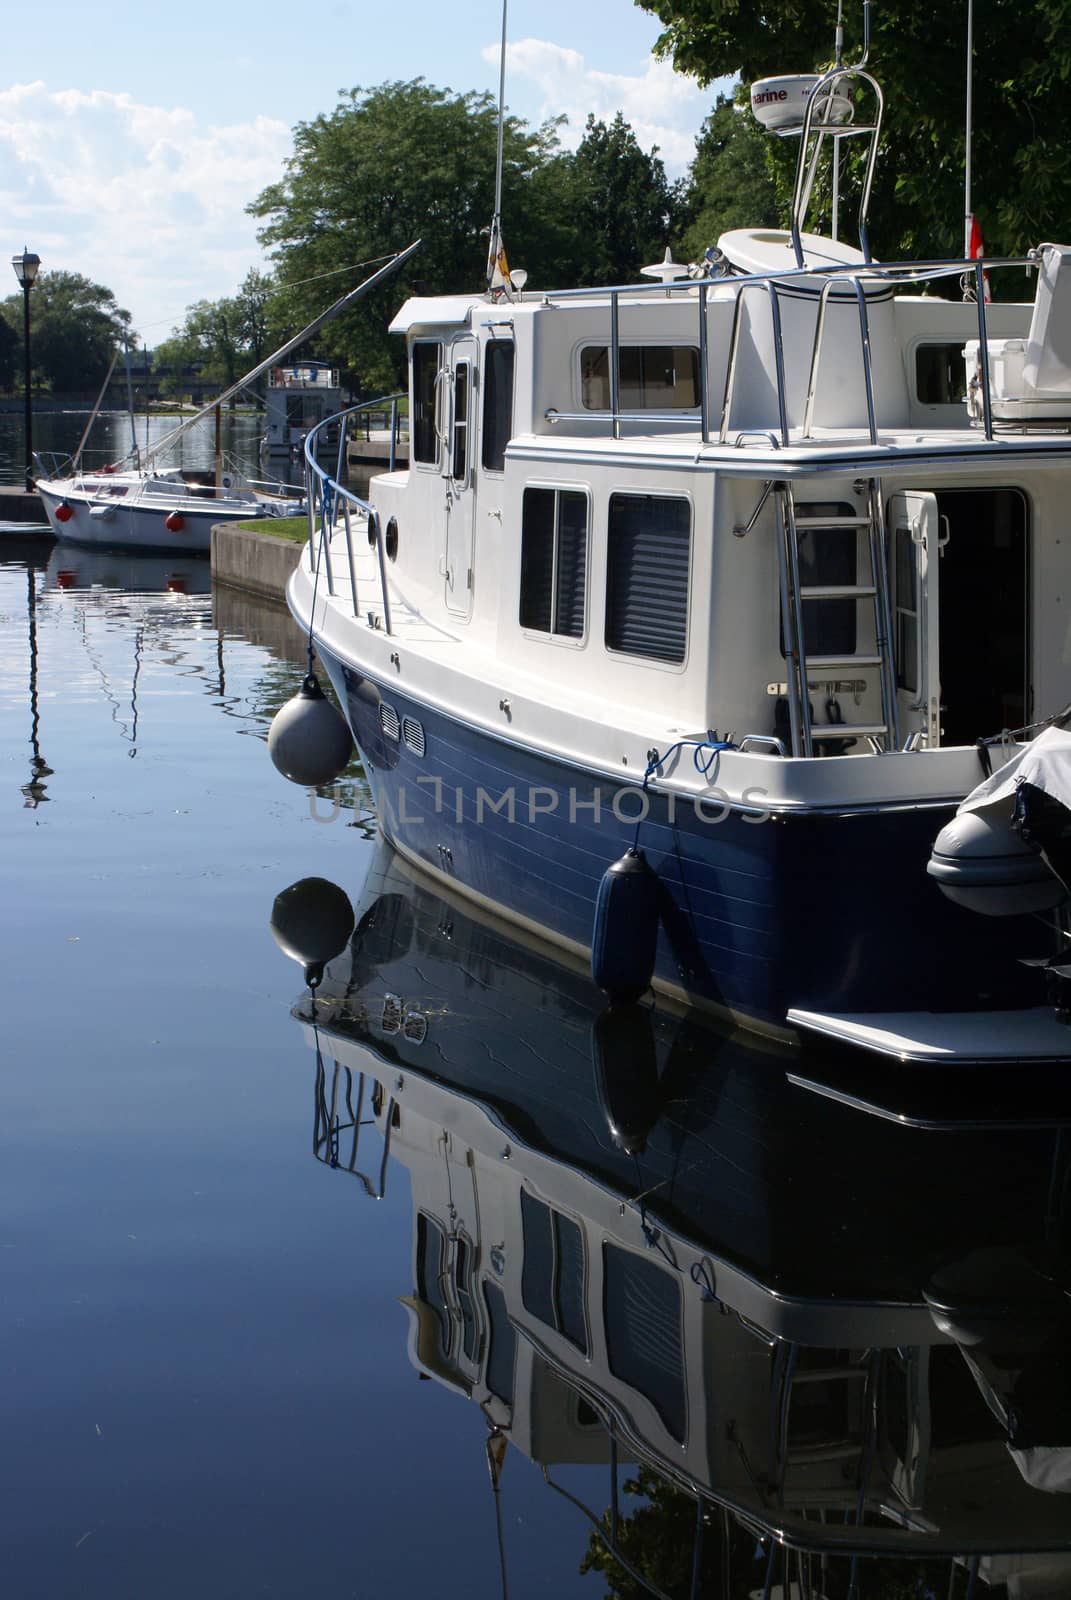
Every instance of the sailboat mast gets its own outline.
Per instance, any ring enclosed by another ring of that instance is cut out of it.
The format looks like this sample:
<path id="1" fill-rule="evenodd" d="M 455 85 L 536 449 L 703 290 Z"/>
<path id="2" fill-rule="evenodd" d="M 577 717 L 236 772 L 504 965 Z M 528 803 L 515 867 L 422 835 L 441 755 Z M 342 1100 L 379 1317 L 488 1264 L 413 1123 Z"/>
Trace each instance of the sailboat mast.
<path id="1" fill-rule="evenodd" d="M 973 214 L 972 209 L 972 123 L 973 101 L 973 0 L 967 0 L 966 95 L 965 178 L 965 193 L 964 204 L 965 220 L 964 243 L 964 258 L 969 259 L 971 254 Z"/>
<path id="2" fill-rule="evenodd" d="M 171 445 L 217 407 L 222 405 L 273 366 L 278 364 L 292 351 L 350 305 L 376 287 L 419 249 L 422 241 L 418 239 L 398 253 L 360 284 L 342 296 L 298 333 L 260 362 L 240 379 L 155 443 L 152 454 L 156 456 Z"/>

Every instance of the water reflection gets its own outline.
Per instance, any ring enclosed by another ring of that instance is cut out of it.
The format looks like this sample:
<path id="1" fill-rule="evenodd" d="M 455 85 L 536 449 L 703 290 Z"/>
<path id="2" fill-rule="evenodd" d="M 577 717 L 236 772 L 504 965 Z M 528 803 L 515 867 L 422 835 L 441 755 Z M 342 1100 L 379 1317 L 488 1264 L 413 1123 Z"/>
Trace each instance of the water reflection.
<path id="1" fill-rule="evenodd" d="M 294 1007 L 315 1056 L 313 1155 L 369 1196 L 382 1196 L 398 1163 L 408 1170 L 413 1212 L 408 1348 L 411 1366 L 483 1411 L 493 1496 L 513 1445 L 590 1520 L 590 1547 L 576 1556 L 621 1594 L 826 1597 L 963 1594 L 1064 1595 L 1071 1590 L 1070 1118 L 1064 1082 L 958 1080 L 880 1075 L 850 1059 L 774 1051 L 662 1008 L 608 1012 L 585 972 L 437 891 L 380 845 L 358 906 L 352 937 L 334 885 L 325 886 L 334 922 L 317 927 L 307 884 L 288 953 L 315 964 L 317 988 Z M 510 1537 L 498 1519 L 506 1586 Z"/>

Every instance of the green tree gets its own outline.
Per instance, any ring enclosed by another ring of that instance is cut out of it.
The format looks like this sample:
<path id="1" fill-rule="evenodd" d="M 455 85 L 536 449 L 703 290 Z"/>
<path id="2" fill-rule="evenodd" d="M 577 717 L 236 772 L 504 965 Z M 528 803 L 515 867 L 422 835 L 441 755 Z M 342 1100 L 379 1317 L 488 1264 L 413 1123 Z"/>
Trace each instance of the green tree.
<path id="1" fill-rule="evenodd" d="M 282 342 L 286 333 L 277 326 L 278 305 L 273 276 L 251 268 L 234 296 L 213 301 L 201 300 L 188 308 L 183 326 L 173 330 L 171 336 L 156 348 L 154 362 L 157 373 L 167 372 L 166 387 L 173 392 L 182 389 L 181 374 L 195 368 L 211 382 L 217 382 L 221 389 L 232 385 L 243 373 L 258 364 L 274 345 Z"/>
<path id="2" fill-rule="evenodd" d="M 649 154 L 641 149 L 629 124 L 619 112 L 609 125 L 589 114 L 583 139 L 573 155 L 560 157 L 548 172 L 545 182 L 549 208 L 568 220 L 568 244 L 561 237 L 558 248 L 561 281 L 581 285 L 635 282 L 642 267 L 662 258 L 676 221 L 679 195 L 669 183 L 656 150 Z"/>
<path id="3" fill-rule="evenodd" d="M 720 96 L 712 113 L 706 118 L 697 141 L 697 149 L 682 198 L 680 222 L 682 260 L 698 260 L 723 232 L 740 227 L 776 227 L 782 213 L 777 178 L 769 159 L 772 144 L 742 103 Z"/>
<path id="4" fill-rule="evenodd" d="M 1066 0 L 1036 0 L 1027 7 L 1014 0 L 975 0 L 975 57 L 974 202 L 990 253 L 1018 254 L 1045 238 L 1062 237 L 1071 211 L 1071 174 L 1066 135 L 1058 111 L 1071 71 L 1071 33 L 1068 29 Z M 871 211 L 871 239 L 877 254 L 929 256 L 962 250 L 966 0 L 943 13 L 938 27 L 930 0 L 902 0 L 895 6 L 875 7 L 871 67 L 886 93 L 885 131 Z M 738 0 L 636 0 L 666 25 L 656 48 L 705 82 L 739 71 L 747 82 L 773 72 L 811 71 L 830 63 L 836 10 L 835 0 L 781 0 L 777 6 L 741 6 Z M 859 38 L 847 43 L 845 60 L 858 50 Z"/>
<path id="5" fill-rule="evenodd" d="M 237 314 L 237 330 L 243 353 L 251 367 L 259 363 L 273 348 L 284 340 L 285 332 L 274 338 L 276 328 L 274 317 L 276 287 L 273 275 L 250 268 L 243 280 L 235 298 L 235 307 Z"/>
<path id="6" fill-rule="evenodd" d="M 131 334 L 131 315 L 119 307 L 112 291 L 77 273 L 64 271 L 41 272 L 31 292 L 31 352 L 35 384 L 41 381 L 57 393 L 79 393 L 98 387 L 105 377 L 116 343 Z M 4 319 L 15 332 L 17 353 L 15 367 L 18 374 L 23 372 L 23 295 L 19 292 L 7 298 L 0 307 Z"/>
<path id="7" fill-rule="evenodd" d="M 422 237 L 423 249 L 408 266 L 409 280 L 394 278 L 323 330 L 315 354 L 352 369 L 365 391 L 381 392 L 398 384 L 402 351 L 386 334 L 387 321 L 418 278 L 429 292 L 465 291 L 483 286 L 494 189 L 497 107 L 490 94 L 455 95 L 419 79 L 346 92 L 333 112 L 296 126 L 293 153 L 282 179 L 265 190 L 248 209 L 264 223 L 259 239 L 275 253 L 282 314 L 293 327 L 310 320 L 332 299 L 371 270 L 368 264 Z M 528 268 L 533 286 L 543 281 L 561 238 L 560 224 L 546 214 L 554 196 L 550 185 L 535 181 L 558 148 L 554 123 L 533 131 L 511 116 L 504 135 L 503 209 L 510 261 Z"/>
<path id="8" fill-rule="evenodd" d="M 19 370 L 20 341 L 15 329 L 5 315 L 0 315 L 0 389 L 9 390 L 13 387 Z"/>

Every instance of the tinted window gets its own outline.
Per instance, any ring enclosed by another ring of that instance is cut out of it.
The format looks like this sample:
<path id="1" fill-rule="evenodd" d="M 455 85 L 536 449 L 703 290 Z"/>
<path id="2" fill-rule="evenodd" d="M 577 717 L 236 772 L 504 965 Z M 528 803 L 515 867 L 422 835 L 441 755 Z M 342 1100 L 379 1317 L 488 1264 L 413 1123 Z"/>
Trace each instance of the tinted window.
<path id="1" fill-rule="evenodd" d="M 449 1329 L 448 1316 L 442 1290 L 442 1279 L 444 1260 L 444 1237 L 439 1227 L 424 1214 L 420 1213 L 417 1220 L 417 1297 L 434 1310 L 438 1327 L 440 1347 L 445 1356 L 449 1351 Z"/>
<path id="2" fill-rule="evenodd" d="M 520 623 L 523 628 L 579 639 L 584 634 L 588 531 L 588 502 L 586 494 L 577 491 L 529 488 L 524 491 L 522 525 Z"/>
<path id="3" fill-rule="evenodd" d="M 412 349 L 412 387 L 411 448 L 414 461 L 435 465 L 438 459 L 438 440 L 436 426 L 437 379 L 441 363 L 441 346 L 436 343 L 415 343 Z"/>
<path id="4" fill-rule="evenodd" d="M 619 351 L 619 405 L 622 410 L 694 408 L 699 406 L 699 357 L 697 348 L 669 346 L 620 346 Z M 607 411 L 611 407 L 609 351 L 607 346 L 587 346 L 581 352 L 581 397 L 584 408 Z"/>
<path id="5" fill-rule="evenodd" d="M 522 1190 L 521 1196 L 524 1257 L 522 1272 L 522 1300 L 526 1310 L 546 1325 L 558 1331 L 586 1355 L 587 1339 L 584 1306 L 584 1257 L 582 1236 L 578 1225 Z"/>
<path id="6" fill-rule="evenodd" d="M 899 527 L 895 529 L 894 561 L 895 583 L 895 655 L 898 686 L 914 693 L 918 691 L 918 599 L 916 551 L 910 527 Z"/>
<path id="7" fill-rule="evenodd" d="M 515 351 L 511 341 L 497 340 L 487 344 L 485 353 L 483 419 L 482 462 L 485 469 L 498 472 L 503 471 L 505 451 L 511 433 Z"/>
<path id="8" fill-rule="evenodd" d="M 690 507 L 685 500 L 615 494 L 610 499 L 607 589 L 606 644 L 610 649 L 669 662 L 683 662 L 686 653 L 690 539 Z"/>
<path id="9" fill-rule="evenodd" d="M 686 1431 L 686 1397 L 684 1379 L 680 1290 L 676 1279 L 652 1261 L 608 1243 L 604 1247 L 605 1287 L 605 1314 L 608 1358 L 611 1372 L 649 1400 L 674 1438 L 683 1444 Z"/>
<path id="10" fill-rule="evenodd" d="M 923 344 L 916 349 L 916 386 L 918 399 L 925 404 L 949 404 L 964 401 L 966 394 L 966 366 L 962 341 L 954 344 Z"/>
<path id="11" fill-rule="evenodd" d="M 486 1370 L 486 1386 L 499 1400 L 508 1405 L 513 1404 L 516 1345 L 516 1333 L 509 1319 L 503 1293 L 494 1283 L 485 1282 L 483 1291 L 488 1314 L 490 1341 Z"/>
<path id="12" fill-rule="evenodd" d="M 451 476 L 458 481 L 464 481 L 467 471 L 469 419 L 469 367 L 467 363 L 460 363 L 455 370 L 453 392 L 453 437 L 451 463 Z"/>

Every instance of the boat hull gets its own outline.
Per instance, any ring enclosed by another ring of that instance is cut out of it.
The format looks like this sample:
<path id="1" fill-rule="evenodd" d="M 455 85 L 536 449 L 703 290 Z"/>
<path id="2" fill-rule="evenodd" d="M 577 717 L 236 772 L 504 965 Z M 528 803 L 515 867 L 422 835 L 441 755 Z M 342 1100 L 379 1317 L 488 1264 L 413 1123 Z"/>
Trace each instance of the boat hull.
<path id="1" fill-rule="evenodd" d="M 381 683 L 332 656 L 320 640 L 317 645 L 347 715 L 371 783 L 383 832 L 397 848 L 464 892 L 583 955 L 591 951 L 597 890 L 606 869 L 637 840 L 659 879 L 660 923 L 654 986 L 769 1031 L 787 1030 L 789 1008 L 836 1012 L 951 1010 L 972 1011 L 1037 1004 L 1043 999 L 1041 977 L 1017 958 L 1039 953 L 1045 930 L 1028 919 L 1006 919 L 998 929 L 944 898 L 925 871 L 933 837 L 953 809 L 870 808 L 860 814 L 774 816 L 706 805 L 652 791 L 637 833 L 644 797 L 637 781 L 621 783 L 465 723 Z"/>

